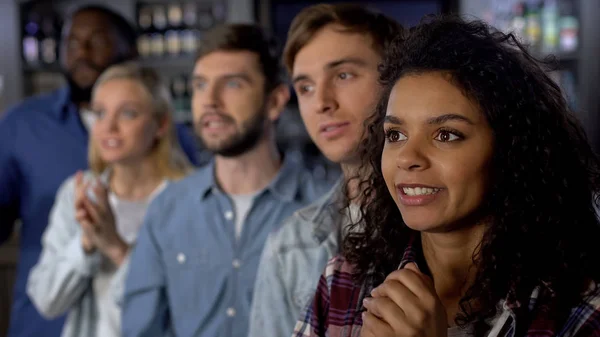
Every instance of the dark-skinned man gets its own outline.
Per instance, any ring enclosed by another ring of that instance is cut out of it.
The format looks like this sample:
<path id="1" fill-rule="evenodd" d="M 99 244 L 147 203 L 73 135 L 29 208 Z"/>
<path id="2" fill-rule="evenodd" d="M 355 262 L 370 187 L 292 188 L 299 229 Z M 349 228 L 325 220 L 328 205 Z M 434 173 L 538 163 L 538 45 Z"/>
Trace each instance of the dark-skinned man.
<path id="1" fill-rule="evenodd" d="M 99 75 L 111 65 L 134 59 L 137 55 L 135 47 L 136 33 L 127 20 L 112 10 L 99 6 L 85 6 L 74 11 L 66 21 L 63 31 L 61 50 L 61 60 L 68 85 L 52 93 L 30 98 L 8 110 L 0 120 L 0 243 L 6 241 L 12 233 L 16 220 L 21 219 L 20 244 L 20 253 L 8 337 L 60 337 L 64 318 L 48 321 L 39 315 L 26 294 L 27 277 L 31 268 L 36 262 L 41 251 L 41 236 L 47 224 L 50 210 L 53 204 L 58 187 L 65 179 L 76 172 L 87 168 L 88 129 L 94 118 L 88 108 L 92 88 Z M 178 126 L 178 134 L 181 145 L 192 162 L 196 164 L 194 137 L 184 126 Z"/>

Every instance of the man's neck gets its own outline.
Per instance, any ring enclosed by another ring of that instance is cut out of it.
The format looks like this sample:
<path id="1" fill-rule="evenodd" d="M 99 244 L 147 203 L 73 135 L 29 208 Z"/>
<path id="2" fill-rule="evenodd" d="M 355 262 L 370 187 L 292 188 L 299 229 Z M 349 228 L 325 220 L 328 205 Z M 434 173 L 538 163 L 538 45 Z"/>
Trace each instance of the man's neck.
<path id="1" fill-rule="evenodd" d="M 149 158 L 127 165 L 113 165 L 110 180 L 110 185 L 112 192 L 123 199 L 132 200 L 138 200 L 147 198 L 162 182 L 164 179 L 157 170 L 154 162 Z"/>
<path id="2" fill-rule="evenodd" d="M 78 110 L 81 112 L 87 110 L 89 110 L 90 106 L 90 103 L 88 102 L 80 102 L 78 103 L 77 104 Z"/>
<path id="3" fill-rule="evenodd" d="M 258 143 L 256 147 L 245 153 L 239 156 L 231 157 L 215 156 L 215 173 L 216 179 L 221 189 L 228 194 L 249 194 L 257 192 L 265 188 L 273 179 L 278 173 L 282 163 L 281 156 L 278 151 L 275 142 L 270 139 L 263 139 Z"/>

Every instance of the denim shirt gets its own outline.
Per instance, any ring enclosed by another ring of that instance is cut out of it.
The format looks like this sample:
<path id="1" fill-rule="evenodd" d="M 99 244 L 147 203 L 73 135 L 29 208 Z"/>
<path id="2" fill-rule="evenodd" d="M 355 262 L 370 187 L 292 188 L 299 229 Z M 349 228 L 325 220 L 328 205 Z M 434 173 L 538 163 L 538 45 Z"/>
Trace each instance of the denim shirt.
<path id="1" fill-rule="evenodd" d="M 254 292 L 254 300 L 251 312 L 249 337 L 275 337 L 291 335 L 297 320 L 314 295 L 319 278 L 329 260 L 338 253 L 340 229 L 350 221 L 341 212 L 342 188 L 342 178 L 329 192 L 317 201 L 288 218 L 277 232 L 272 233 L 267 240 L 260 264 Z"/>
<path id="2" fill-rule="evenodd" d="M 230 198 L 220 190 L 214 178 L 214 162 L 189 177 L 171 185 L 153 201 L 135 247 L 130 258 L 130 267 L 125 289 L 122 320 L 124 337 L 176 336 L 181 337 L 233 337 L 246 336 L 255 278 L 261 253 L 268 234 L 280 226 L 282 221 L 298 209 L 307 205 L 319 196 L 327 184 L 315 181 L 300 163 L 286 159 L 280 171 L 271 183 L 257 195 L 244 223 L 240 239 L 236 240 L 234 227 L 235 216 Z"/>
<path id="3" fill-rule="evenodd" d="M 53 206 L 58 188 L 65 180 L 76 172 L 87 168 L 88 133 L 81 120 L 78 108 L 71 102 L 69 89 L 65 87 L 52 93 L 32 97 L 13 107 L 0 117 L 0 244 L 10 237 L 16 220 L 21 219 L 18 268 L 14 288 L 10 325 L 8 337 L 58 337 L 62 330 L 64 315 L 50 321 L 40 316 L 26 293 L 27 280 L 30 270 L 38 260 L 42 249 L 41 238 L 46 228 L 50 211 Z M 196 164 L 196 145 L 193 135 L 185 125 L 177 125 L 178 140 L 191 161 Z"/>

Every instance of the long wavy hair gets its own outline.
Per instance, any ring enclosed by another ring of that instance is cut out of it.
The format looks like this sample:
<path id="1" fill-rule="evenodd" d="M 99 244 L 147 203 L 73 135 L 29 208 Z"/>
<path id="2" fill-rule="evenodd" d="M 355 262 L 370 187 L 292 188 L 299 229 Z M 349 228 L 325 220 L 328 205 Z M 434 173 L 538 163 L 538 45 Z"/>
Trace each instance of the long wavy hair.
<path id="1" fill-rule="evenodd" d="M 452 81 L 479 107 L 494 131 L 494 147 L 491 183 L 482 205 L 491 219 L 482 241 L 471 257 L 477 270 L 475 281 L 461 299 L 456 324 L 476 323 L 476 327 L 485 326 L 484 320 L 496 315 L 496 305 L 504 299 L 521 304 L 520 314 L 525 314 L 533 288 L 542 285 L 550 293 L 560 312 L 549 313 L 554 321 L 564 319 L 568 310 L 575 306 L 588 286 L 600 280 L 600 262 L 598 244 L 600 228 L 596 212 L 600 172 L 600 161 L 592 149 L 581 126 L 570 112 L 560 89 L 547 74 L 547 65 L 553 64 L 552 60 L 538 61 L 510 34 L 501 33 L 479 21 L 466 22 L 457 16 L 427 17 L 405 36 L 397 38 L 387 52 L 380 72 L 385 94 L 368 124 L 361 151 L 363 162 L 358 178 L 362 193 L 360 197 L 362 221 L 352 225 L 343 243 L 343 253 L 348 262 L 354 265 L 356 281 L 371 286 L 381 284 L 387 275 L 398 267 L 409 239 L 418 233 L 407 227 L 385 184 L 381 169 L 381 160 L 384 141 L 383 121 L 390 92 L 397 81 L 405 76 L 442 71 L 451 75 Z"/>

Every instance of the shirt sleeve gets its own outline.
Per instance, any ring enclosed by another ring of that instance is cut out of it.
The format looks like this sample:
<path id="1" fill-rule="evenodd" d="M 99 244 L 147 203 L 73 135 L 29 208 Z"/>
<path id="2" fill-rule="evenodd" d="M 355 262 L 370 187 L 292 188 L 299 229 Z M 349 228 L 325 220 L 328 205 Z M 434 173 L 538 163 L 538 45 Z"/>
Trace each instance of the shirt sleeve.
<path id="1" fill-rule="evenodd" d="M 19 196 L 20 176 L 18 166 L 14 156 L 14 144 L 15 140 L 14 129 L 9 123 L 8 118 L 0 119 L 0 244 L 4 243 L 11 235 L 14 227 L 15 222 L 19 216 L 19 206 L 20 194 Z M 9 115 L 11 112 L 7 112 Z"/>
<path id="2" fill-rule="evenodd" d="M 182 149 L 188 158 L 192 165 L 198 166 L 198 160 L 197 156 L 198 150 L 197 144 L 195 138 L 193 134 L 186 125 L 182 124 L 176 124 L 176 128 L 178 140 Z"/>
<path id="3" fill-rule="evenodd" d="M 50 214 L 50 222 L 42 237 L 42 252 L 38 262 L 31 270 L 27 284 L 27 293 L 31 300 L 42 316 L 51 319 L 59 316 L 70 310 L 88 288 L 90 284 L 90 280 L 96 272 L 100 263 L 100 253 L 87 254 L 83 250 L 81 240 L 81 231 L 74 214 L 74 181 L 71 177 L 59 188 L 56 200 Z"/>
<path id="4" fill-rule="evenodd" d="M 161 223 L 161 208 L 158 202 L 161 198 L 157 198 L 150 205 L 135 246 L 131 253 L 129 264 L 129 271 L 126 279 L 122 307 L 122 333 L 124 337 L 156 337 L 173 336 L 170 320 L 170 314 L 166 290 L 166 278 L 165 271 L 156 237 L 153 232 L 154 222 Z"/>
<path id="5" fill-rule="evenodd" d="M 287 287 L 281 274 L 282 270 L 281 264 L 275 251 L 275 242 L 274 238 L 271 234 L 267 239 L 259 267 L 254 292 L 250 317 L 249 337 L 274 337 L 287 336 L 293 331 L 297 316 L 293 309 L 293 303 L 290 304 L 289 287 Z"/>

